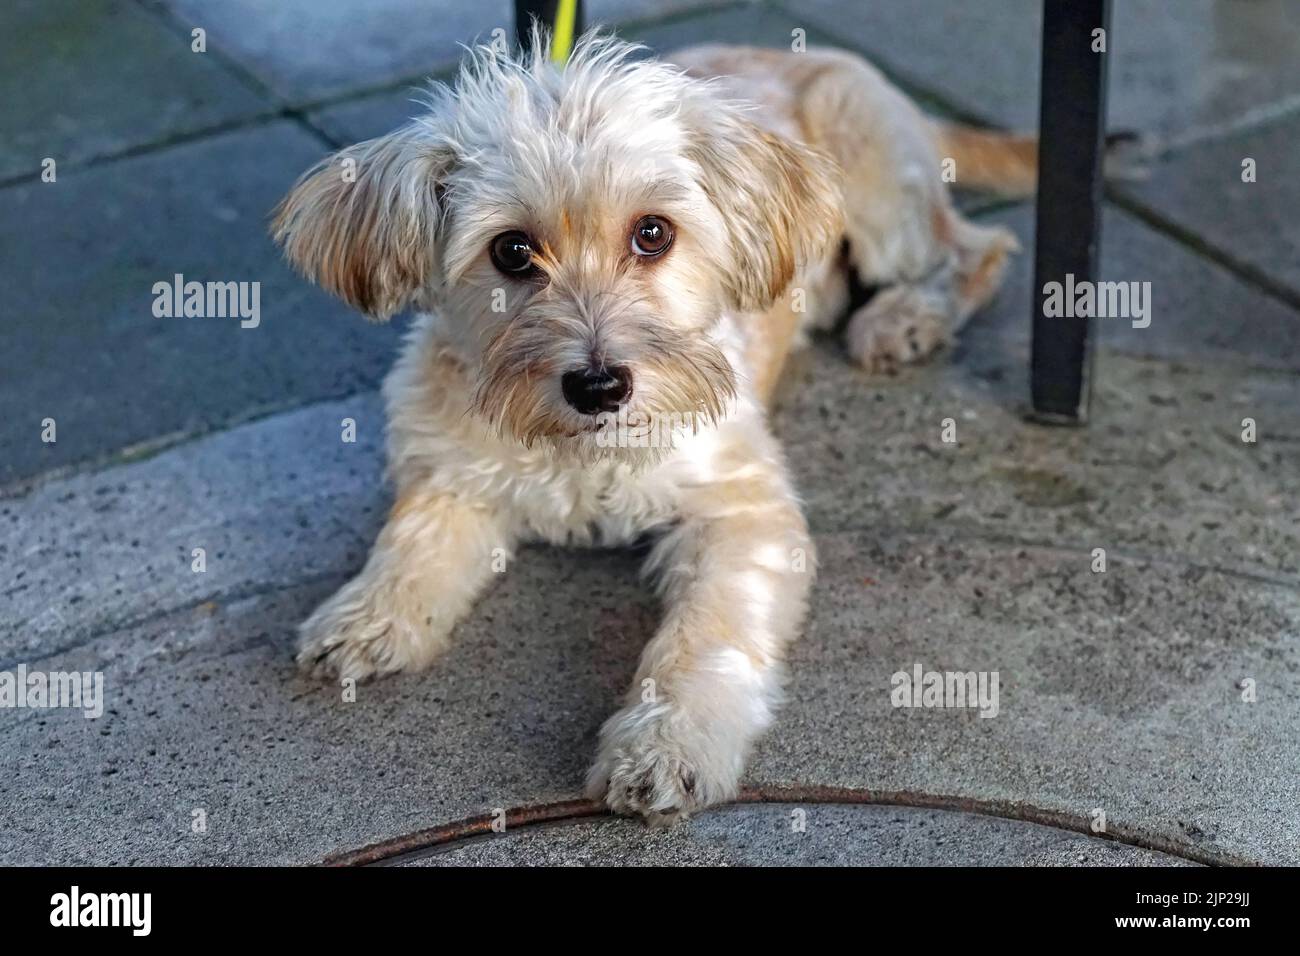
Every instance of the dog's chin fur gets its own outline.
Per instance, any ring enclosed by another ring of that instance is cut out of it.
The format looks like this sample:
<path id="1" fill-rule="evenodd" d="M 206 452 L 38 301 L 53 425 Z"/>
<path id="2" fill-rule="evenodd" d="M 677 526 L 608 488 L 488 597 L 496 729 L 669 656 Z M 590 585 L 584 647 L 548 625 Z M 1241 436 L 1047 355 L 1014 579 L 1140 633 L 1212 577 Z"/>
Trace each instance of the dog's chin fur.
<path id="1" fill-rule="evenodd" d="M 962 220 L 939 178 L 939 144 L 990 183 L 1024 163 L 997 138 L 937 133 L 906 99 L 865 63 L 843 53 L 696 49 L 677 61 L 711 80 L 636 54 L 636 48 L 611 37 L 584 37 L 563 69 L 551 64 L 541 36 L 522 60 L 484 47 L 473 52 L 454 86 L 431 91 L 428 114 L 392 134 L 342 151 L 306 173 L 278 209 L 272 231 L 299 270 L 379 321 L 412 305 L 419 316 L 386 386 L 389 470 L 398 498 L 363 570 L 303 623 L 299 662 L 314 674 L 357 679 L 427 666 L 447 645 L 452 630 L 523 540 L 627 542 L 658 534 L 646 568 L 665 604 L 664 619 L 646 648 L 622 709 L 605 724 L 588 791 L 616 810 L 668 821 L 735 794 L 749 746 L 769 723 L 779 697 L 786 647 L 799 633 L 815 568 L 813 542 L 764 411 L 786 356 L 810 327 L 827 327 L 847 303 L 847 270 L 887 289 L 851 317 L 846 337 L 853 357 L 870 370 L 924 358 L 996 290 L 1012 236 Z M 561 383 L 566 372 L 618 368 L 622 413 L 593 418 L 569 406 Z M 532 269 L 504 275 L 489 254 L 494 238 L 516 230 L 529 236 Z M 636 254 L 634 224 L 647 215 L 672 224 L 673 243 L 657 258 Z M 760 108 L 724 96 L 730 74 L 735 95 L 764 100 Z"/>

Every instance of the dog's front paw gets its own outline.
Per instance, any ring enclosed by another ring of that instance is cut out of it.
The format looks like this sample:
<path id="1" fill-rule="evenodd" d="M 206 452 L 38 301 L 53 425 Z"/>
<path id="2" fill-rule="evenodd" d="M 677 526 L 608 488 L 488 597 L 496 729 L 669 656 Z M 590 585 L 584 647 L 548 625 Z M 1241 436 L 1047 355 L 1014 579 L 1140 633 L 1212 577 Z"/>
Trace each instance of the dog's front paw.
<path id="1" fill-rule="evenodd" d="M 729 750 L 725 740 L 710 737 L 692 722 L 689 715 L 667 703 L 644 703 L 629 707 L 612 716 L 602 728 L 598 758 L 587 777 L 588 798 L 601 800 L 616 813 L 640 815 L 653 825 L 666 825 L 685 818 L 694 810 L 735 797 L 744 754 Z"/>
<path id="2" fill-rule="evenodd" d="M 951 337 L 949 311 L 943 294 L 916 286 L 900 285 L 880 290 L 872 300 L 857 310 L 851 318 L 846 331 L 846 346 L 852 357 L 867 371 L 874 374 L 895 374 L 900 366 L 921 361 L 949 343 Z"/>
<path id="3" fill-rule="evenodd" d="M 417 621 L 404 617 L 397 601 L 380 601 L 365 593 L 353 582 L 324 603 L 301 625 L 297 661 L 302 671 L 318 679 L 364 679 L 398 672 L 419 670 L 427 666 L 447 643 L 445 634 L 440 633 L 429 615 L 416 615 Z"/>

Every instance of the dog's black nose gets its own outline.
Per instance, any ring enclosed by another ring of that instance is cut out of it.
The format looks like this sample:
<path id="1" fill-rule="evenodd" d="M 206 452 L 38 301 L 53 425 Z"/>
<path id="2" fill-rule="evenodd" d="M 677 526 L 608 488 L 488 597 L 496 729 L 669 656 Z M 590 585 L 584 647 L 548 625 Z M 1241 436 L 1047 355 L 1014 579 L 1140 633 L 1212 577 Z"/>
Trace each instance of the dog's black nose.
<path id="1" fill-rule="evenodd" d="M 581 414 L 590 415 L 616 411 L 631 393 L 632 379 L 630 371 L 625 366 L 615 366 L 596 370 L 590 368 L 571 371 L 564 374 L 561 381 L 562 389 L 566 401 Z"/>

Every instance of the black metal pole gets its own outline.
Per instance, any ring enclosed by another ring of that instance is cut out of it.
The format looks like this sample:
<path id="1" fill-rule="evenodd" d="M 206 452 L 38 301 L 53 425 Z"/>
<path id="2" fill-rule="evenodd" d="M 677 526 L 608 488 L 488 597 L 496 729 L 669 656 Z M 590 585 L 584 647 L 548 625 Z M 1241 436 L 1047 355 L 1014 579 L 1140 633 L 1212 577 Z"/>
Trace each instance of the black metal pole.
<path id="1" fill-rule="evenodd" d="M 517 41 L 521 48 L 526 51 L 530 48 L 531 32 L 531 24 L 534 17 L 549 30 L 554 32 L 557 21 L 557 17 L 564 0 L 515 0 L 515 30 Z M 575 9 L 572 36 L 574 40 L 581 34 L 584 28 L 583 0 L 570 0 Z"/>
<path id="2" fill-rule="evenodd" d="M 1064 294 L 1070 274 L 1076 283 L 1097 281 L 1102 195 L 1108 63 L 1111 0 L 1044 0 L 1040 93 L 1039 168 L 1036 225 L 1035 285 L 1033 292 L 1031 391 L 1035 418 L 1048 423 L 1075 424 L 1086 421 L 1090 403 L 1095 322 L 1094 318 L 1045 315 L 1046 284 L 1059 281 Z M 1097 30 L 1102 30 L 1103 51 L 1097 51 Z"/>

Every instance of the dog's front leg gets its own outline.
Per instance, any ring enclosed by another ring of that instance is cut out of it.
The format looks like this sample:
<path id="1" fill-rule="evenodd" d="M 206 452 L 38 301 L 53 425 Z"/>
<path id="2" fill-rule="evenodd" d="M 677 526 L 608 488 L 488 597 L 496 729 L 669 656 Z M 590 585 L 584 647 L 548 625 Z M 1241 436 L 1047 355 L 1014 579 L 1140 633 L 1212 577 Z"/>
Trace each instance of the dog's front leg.
<path id="1" fill-rule="evenodd" d="M 468 611 L 494 572 L 503 570 L 514 539 L 501 515 L 487 503 L 473 502 L 436 489 L 411 488 L 401 493 L 361 573 L 321 605 L 300 628 L 299 666 L 315 676 L 363 679 L 378 674 L 418 670 L 428 665 L 448 644 L 451 629 Z"/>
<path id="2" fill-rule="evenodd" d="M 650 558 L 649 569 L 658 575 L 666 601 L 666 618 L 645 650 L 625 707 L 606 722 L 601 731 L 598 758 L 588 777 L 588 795 L 605 801 L 614 811 L 641 814 L 651 823 L 669 823 L 695 809 L 734 797 L 751 743 L 769 725 L 780 694 L 785 650 L 803 623 L 815 561 L 805 521 L 779 470 L 766 463 L 754 464 L 743 479 L 716 484 L 692 495 L 680 525 L 659 542 Z"/>

